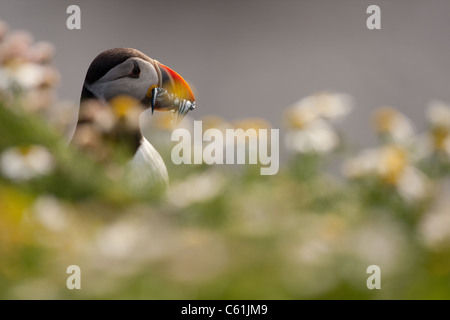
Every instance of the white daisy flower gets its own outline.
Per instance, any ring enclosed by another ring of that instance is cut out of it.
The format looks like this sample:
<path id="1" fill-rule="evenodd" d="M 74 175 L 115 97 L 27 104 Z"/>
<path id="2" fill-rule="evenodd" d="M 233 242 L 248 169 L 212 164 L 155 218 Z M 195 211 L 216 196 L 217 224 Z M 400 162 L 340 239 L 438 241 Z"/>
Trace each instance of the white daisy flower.
<path id="1" fill-rule="evenodd" d="M 353 106 L 353 99 L 350 95 L 343 93 L 330 93 L 325 92 L 314 95 L 316 107 L 317 107 L 321 116 L 330 119 L 338 119 L 348 114 L 352 110 Z"/>
<path id="2" fill-rule="evenodd" d="M 419 226 L 419 228 L 422 238 L 426 245 L 433 248 L 443 246 L 450 246 L 450 212 L 443 208 L 438 208 L 437 210 L 427 213 L 424 217 Z M 448 202 L 446 205 L 448 206 Z"/>
<path id="3" fill-rule="evenodd" d="M 331 120 L 337 119 L 348 114 L 352 110 L 353 100 L 350 95 L 341 93 L 334 93 L 320 92 L 304 98 L 300 100 L 287 110 L 285 117 L 288 128 L 301 128 L 311 122 L 321 117 Z"/>
<path id="4" fill-rule="evenodd" d="M 55 196 L 49 195 L 42 195 L 37 198 L 33 205 L 33 213 L 35 218 L 44 226 L 51 230 L 56 231 L 62 231 L 66 229 L 69 225 L 69 220 L 67 215 L 66 210 L 62 204 Z"/>
<path id="5" fill-rule="evenodd" d="M 55 163 L 53 156 L 45 147 L 37 145 L 33 145 L 29 146 L 12 147 L 4 151 L 0 154 L 0 171 L 2 175 L 9 179 L 16 181 L 23 181 L 27 180 L 50 173 L 54 167 Z"/>
<path id="6" fill-rule="evenodd" d="M 167 193 L 169 195 L 168 200 L 171 204 L 177 207 L 186 207 L 192 204 L 206 201 L 215 197 L 222 191 L 226 181 L 225 177 L 221 173 L 213 171 L 207 171 L 203 173 L 192 175 L 183 181 L 171 184 Z"/>
<path id="7" fill-rule="evenodd" d="M 24 89 L 29 89 L 37 87 L 44 82 L 45 78 L 46 71 L 46 67 L 37 64 L 26 62 L 28 63 L 23 63 L 13 67 L 5 69 L 8 75 L 11 83 L 15 83 Z"/>
<path id="8" fill-rule="evenodd" d="M 384 107 L 379 109 L 375 112 L 374 119 L 375 126 L 376 130 L 379 134 L 386 135 L 391 140 L 396 143 L 402 144 L 411 142 L 414 137 L 414 128 L 412 123 L 409 118 L 400 112 L 392 108 L 388 107 Z"/>
<path id="9" fill-rule="evenodd" d="M 325 153 L 333 151 L 339 145 L 340 141 L 339 137 L 332 125 L 330 121 L 338 119 L 349 113 L 352 108 L 353 100 L 350 95 L 341 93 L 333 93 L 321 92 L 306 97 L 300 100 L 285 112 L 284 118 L 288 131 L 285 137 L 285 143 L 288 150 L 297 153 L 309 153 L 313 152 L 320 153 Z"/>
<path id="10" fill-rule="evenodd" d="M 360 154 L 352 158 L 347 159 L 342 166 L 342 171 L 345 176 L 349 178 L 359 178 L 375 173 L 380 157 L 379 149 L 373 148 L 361 150 Z"/>
<path id="11" fill-rule="evenodd" d="M 423 157 L 428 156 L 434 152 L 443 153 L 450 157 L 450 106 L 440 101 L 431 101 L 426 110 L 426 115 L 430 125 L 429 131 L 423 135 L 423 137 L 417 143 Z"/>
<path id="12" fill-rule="evenodd" d="M 400 196 L 408 202 L 413 202 L 417 200 L 424 199 L 429 192 L 429 183 L 428 179 L 425 174 L 414 166 L 409 165 L 404 169 L 403 173 L 400 177 L 396 184 L 397 189 Z"/>
<path id="13" fill-rule="evenodd" d="M 450 106 L 442 101 L 435 100 L 430 102 L 426 110 L 426 115 L 428 120 L 433 127 L 441 127 L 450 128 Z"/>
<path id="14" fill-rule="evenodd" d="M 406 150 L 394 145 L 388 145 L 378 148 L 363 150 L 359 155 L 344 162 L 342 169 L 344 175 L 351 179 L 368 177 L 369 176 L 376 176 L 381 182 L 387 186 L 394 186 L 401 197 L 408 202 L 413 201 L 420 200 L 426 197 L 429 192 L 429 181 L 425 174 L 413 165 L 411 156 Z"/>
<path id="15" fill-rule="evenodd" d="M 306 125 L 300 130 L 290 130 L 285 136 L 285 144 L 288 150 L 297 153 L 308 153 L 312 152 L 321 153 L 327 153 L 332 151 L 339 145 L 340 141 L 339 137 L 332 126 L 327 122 L 321 119 L 318 119 Z"/>

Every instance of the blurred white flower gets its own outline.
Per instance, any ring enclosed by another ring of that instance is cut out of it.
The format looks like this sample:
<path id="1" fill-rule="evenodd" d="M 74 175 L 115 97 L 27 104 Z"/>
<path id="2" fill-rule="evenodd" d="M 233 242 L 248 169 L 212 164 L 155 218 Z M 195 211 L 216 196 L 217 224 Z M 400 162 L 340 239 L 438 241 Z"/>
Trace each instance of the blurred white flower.
<path id="1" fill-rule="evenodd" d="M 22 31 L 14 31 L 5 34 L 6 30 L 5 26 L 0 24 L 0 51 L 0 90 L 5 99 L 14 99 L 12 93 L 12 89 L 21 89 L 21 94 L 19 98 L 20 105 L 24 107 L 25 110 L 30 112 L 45 111 L 52 106 L 55 100 L 54 92 L 54 88 L 59 81 L 59 73 L 50 63 L 53 57 L 54 50 L 52 45 L 46 42 L 33 43 L 33 37 L 28 32 Z"/>
<path id="2" fill-rule="evenodd" d="M 179 207 L 186 207 L 192 204 L 209 200 L 218 195 L 222 189 L 226 181 L 225 176 L 218 172 L 210 170 L 202 173 L 189 176 L 183 181 L 174 183 L 170 185 L 167 194 L 167 200 L 173 205 Z"/>
<path id="3" fill-rule="evenodd" d="M 20 103 L 25 111 L 33 113 L 48 111 L 49 107 L 54 103 L 56 95 L 53 89 L 49 88 L 34 88 L 26 92 L 26 94 L 21 97 L 22 102 Z"/>
<path id="4" fill-rule="evenodd" d="M 301 128 L 305 125 L 321 117 L 332 120 L 337 119 L 348 114 L 352 108 L 353 100 L 350 95 L 341 93 L 334 93 L 320 92 L 301 99 L 286 111 L 285 116 L 286 123 L 289 128 Z"/>
<path id="5" fill-rule="evenodd" d="M 430 183 L 426 175 L 420 170 L 413 166 L 406 166 L 396 185 L 398 192 L 402 198 L 409 202 L 414 202 L 414 201 L 423 199 L 429 194 L 430 188 Z"/>
<path id="6" fill-rule="evenodd" d="M 436 100 L 431 102 L 430 102 L 426 110 L 426 114 L 429 124 L 429 130 L 415 137 L 414 140 L 413 156 L 416 161 L 422 160 L 435 154 L 443 155 L 450 158 L 450 106 L 442 102 Z"/>
<path id="7" fill-rule="evenodd" d="M 406 150 L 395 145 L 387 145 L 379 148 L 363 150 L 360 154 L 343 162 L 342 170 L 343 174 L 349 178 L 355 179 L 373 176 L 377 177 L 381 182 L 387 186 L 394 186 L 401 197 L 407 201 L 421 200 L 427 196 L 429 191 L 430 183 L 425 174 L 413 165 L 411 156 Z"/>
<path id="8" fill-rule="evenodd" d="M 386 218 L 380 217 L 373 221 L 368 220 L 365 224 L 356 228 L 348 233 L 346 241 L 343 249 L 356 258 L 359 263 L 355 263 L 354 266 L 347 266 L 353 271 L 349 275 L 350 280 L 360 279 L 353 274 L 356 269 L 363 267 L 364 269 L 373 264 L 380 266 L 383 274 L 388 275 L 395 274 L 400 269 L 404 268 L 410 257 L 408 250 L 408 240 L 403 227 L 392 220 Z M 361 274 L 362 277 L 368 277 Z"/>
<path id="9" fill-rule="evenodd" d="M 50 62 L 53 58 L 55 53 L 55 49 L 54 47 L 51 43 L 44 41 L 39 42 L 35 43 L 31 49 L 30 60 L 36 63 L 42 64 L 46 64 Z"/>
<path id="10" fill-rule="evenodd" d="M 447 179 L 442 181 L 436 193 L 437 199 L 432 208 L 422 216 L 422 218 L 418 226 L 421 239 L 427 247 L 434 249 L 443 249 L 448 250 L 450 247 L 450 209 L 449 211 L 450 203 L 448 197 L 450 190 L 450 180 Z"/>
<path id="11" fill-rule="evenodd" d="M 419 146 L 424 157 L 434 152 L 439 152 L 450 156 L 450 106 L 440 101 L 432 101 L 428 106 L 426 113 L 430 128 L 429 130 L 419 142 Z"/>
<path id="12" fill-rule="evenodd" d="M 33 40 L 32 35 L 28 32 L 20 30 L 18 30 L 7 33 L 4 38 L 0 44 L 0 64 L 7 65 L 12 65 L 30 60 L 30 52 Z"/>
<path id="13" fill-rule="evenodd" d="M 15 181 L 22 181 L 31 179 L 40 176 L 48 174 L 53 170 L 55 163 L 53 156 L 45 147 L 37 145 L 32 145 L 30 146 L 12 147 L 3 151 L 0 155 L 0 170 L 3 175 L 8 178 Z"/>
<path id="14" fill-rule="evenodd" d="M 45 78 L 46 67 L 41 65 L 36 64 L 27 62 L 28 63 L 23 63 L 16 66 L 5 69 L 7 75 L 11 83 L 12 84 L 16 83 L 23 88 L 27 90 L 36 87 L 40 85 L 44 82 Z"/>
<path id="15" fill-rule="evenodd" d="M 414 137 L 414 130 L 413 125 L 409 118 L 397 110 L 389 107 L 384 107 L 377 110 L 374 115 L 374 120 L 376 131 L 380 134 L 387 137 L 393 142 L 402 144 L 411 142 Z"/>
<path id="16" fill-rule="evenodd" d="M 353 102 L 350 95 L 341 93 L 330 93 L 322 92 L 303 98 L 287 110 L 284 114 L 285 123 L 288 131 L 285 137 L 285 143 L 288 150 L 298 153 L 308 153 L 312 152 L 321 153 L 326 153 L 334 150 L 340 144 L 340 139 L 330 121 L 338 119 L 347 114 L 351 111 Z"/>
<path id="17" fill-rule="evenodd" d="M 101 254 L 109 258 L 119 259 L 123 259 L 133 254 L 135 248 L 143 237 L 142 228 L 132 221 L 119 221 L 108 226 L 102 229 L 98 236 L 96 243 L 97 248 Z"/>
<path id="18" fill-rule="evenodd" d="M 139 129 L 139 121 L 140 115 L 144 110 L 144 108 L 139 101 L 129 96 L 122 95 L 116 97 L 112 99 L 109 103 L 113 110 L 113 114 L 119 123 L 124 123 L 125 128 L 133 130 L 135 129 Z"/>
<path id="19" fill-rule="evenodd" d="M 284 114 L 284 118 L 287 128 L 292 129 L 301 129 L 308 124 L 319 118 L 320 115 L 318 109 L 313 106 L 315 105 L 300 103 L 304 100 L 302 100 L 297 104 L 292 107 L 286 110 Z"/>
<path id="20" fill-rule="evenodd" d="M 443 245 L 450 246 L 450 211 L 445 210 L 444 208 L 440 208 L 440 210 L 433 211 L 426 214 L 420 224 L 419 229 L 423 239 L 426 245 L 433 248 L 438 247 Z"/>
<path id="21" fill-rule="evenodd" d="M 79 115 L 80 119 L 88 120 L 92 121 L 94 127 L 101 132 L 109 132 L 113 129 L 117 122 L 117 119 L 111 107 L 98 101 L 99 100 L 90 99 L 83 102 L 80 108 Z"/>
<path id="22" fill-rule="evenodd" d="M 91 246 L 88 247 L 89 257 L 98 268 L 106 268 L 117 269 L 123 272 L 132 271 L 142 263 L 165 258 L 173 249 L 177 235 L 173 233 L 172 227 L 168 224 L 166 220 L 153 213 L 149 207 L 137 205 L 127 209 L 126 212 L 121 212 L 121 217 L 101 227 L 98 231 Z"/>
<path id="23" fill-rule="evenodd" d="M 450 128 L 450 106 L 442 101 L 434 100 L 429 103 L 429 104 L 426 110 L 426 116 L 432 127 L 441 127 Z"/>
<path id="24" fill-rule="evenodd" d="M 351 111 L 353 107 L 353 98 L 349 94 L 339 93 L 330 93 L 322 92 L 324 93 L 319 93 L 313 96 L 315 100 L 315 104 L 319 111 L 319 114 L 323 117 L 331 119 L 337 119 L 347 115 Z"/>
<path id="25" fill-rule="evenodd" d="M 313 240 L 308 240 L 304 242 L 299 246 L 296 258 L 303 263 L 308 264 L 318 264 L 322 260 L 326 260 L 326 257 L 331 254 L 332 249 L 330 243 L 322 239 L 311 239 Z"/>
<path id="26" fill-rule="evenodd" d="M 339 145 L 340 141 L 339 137 L 332 126 L 327 121 L 320 119 L 318 119 L 305 125 L 304 125 L 302 129 L 288 131 L 285 136 L 285 144 L 288 150 L 293 152 L 304 153 L 316 152 L 317 153 L 326 153 L 334 150 Z"/>
<path id="27" fill-rule="evenodd" d="M 68 218 L 64 207 L 56 197 L 49 195 L 42 195 L 37 198 L 33 205 L 32 211 L 37 220 L 43 225 L 49 229 L 55 231 L 63 231 L 69 224 Z"/>
<path id="28" fill-rule="evenodd" d="M 299 220 L 293 220 L 291 223 L 297 224 L 293 228 L 296 232 L 294 237 L 288 239 L 290 240 L 283 244 L 281 249 L 286 258 L 282 277 L 285 284 L 288 289 L 300 294 L 315 295 L 323 293 L 330 290 L 338 284 L 339 278 L 339 273 L 335 262 L 343 248 L 343 236 L 347 234 L 345 223 L 339 216 L 333 214 L 327 215 L 320 215 L 308 213 L 302 213 Z M 327 270 L 332 270 L 335 272 L 327 272 Z"/>
<path id="29" fill-rule="evenodd" d="M 376 170 L 380 157 L 380 150 L 375 148 L 371 148 L 363 150 L 356 156 L 345 160 L 342 166 L 342 171 L 345 176 L 352 179 L 356 178 L 360 178 L 368 175 L 375 174 Z"/>

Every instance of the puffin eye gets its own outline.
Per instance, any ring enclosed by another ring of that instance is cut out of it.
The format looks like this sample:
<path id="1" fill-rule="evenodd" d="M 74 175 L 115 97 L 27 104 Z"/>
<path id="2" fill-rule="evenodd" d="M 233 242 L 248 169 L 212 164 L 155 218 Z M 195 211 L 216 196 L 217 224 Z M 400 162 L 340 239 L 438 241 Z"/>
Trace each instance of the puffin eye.
<path id="1" fill-rule="evenodd" d="M 131 72 L 130 71 L 129 77 L 134 78 L 139 78 L 140 74 L 140 68 L 138 63 L 136 62 L 134 62 L 134 66 Z"/>

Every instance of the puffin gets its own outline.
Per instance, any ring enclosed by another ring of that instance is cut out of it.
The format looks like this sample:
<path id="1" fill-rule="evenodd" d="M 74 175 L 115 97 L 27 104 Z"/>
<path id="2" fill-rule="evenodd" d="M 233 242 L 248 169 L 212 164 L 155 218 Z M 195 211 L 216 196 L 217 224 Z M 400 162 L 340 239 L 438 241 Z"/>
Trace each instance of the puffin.
<path id="1" fill-rule="evenodd" d="M 186 81 L 175 71 L 138 50 L 131 48 L 114 48 L 102 52 L 95 57 L 88 68 L 82 88 L 78 119 L 72 142 L 80 148 L 99 154 L 103 144 L 120 142 L 129 148 L 135 154 L 129 162 L 132 176 L 135 182 L 155 184 L 160 183 L 167 185 L 169 180 L 167 169 L 161 156 L 151 143 L 143 136 L 138 116 L 145 110 L 171 112 L 178 122 L 190 111 L 195 109 L 196 103 L 192 90 Z M 100 158 L 108 157 L 108 153 L 104 153 Z"/>

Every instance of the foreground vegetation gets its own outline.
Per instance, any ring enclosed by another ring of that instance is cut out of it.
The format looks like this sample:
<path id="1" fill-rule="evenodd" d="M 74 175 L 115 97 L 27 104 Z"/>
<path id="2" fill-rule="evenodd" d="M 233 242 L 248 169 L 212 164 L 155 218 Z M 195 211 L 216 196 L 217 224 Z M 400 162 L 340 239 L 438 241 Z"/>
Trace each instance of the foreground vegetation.
<path id="1" fill-rule="evenodd" d="M 5 26 L 0 27 L 0 299 L 70 299 L 74 298 L 167 299 L 450 299 L 450 217 L 446 179 L 449 173 L 450 155 L 450 108 L 441 102 L 433 102 L 428 109 L 429 131 L 417 134 L 408 118 L 393 108 L 382 108 L 374 116 L 374 129 L 379 138 L 379 145 L 371 149 L 349 150 L 335 127 L 336 122 L 350 112 L 354 104 L 347 94 L 319 93 L 302 99 L 285 111 L 285 127 L 281 129 L 281 137 L 288 156 L 275 176 L 260 176 L 259 165 L 234 166 L 172 165 L 170 159 L 170 127 L 156 127 L 147 133 L 165 158 L 171 181 L 167 189 L 149 186 L 138 188 L 129 183 L 123 166 L 131 155 L 118 145 L 109 161 L 99 163 L 68 145 L 66 138 L 70 122 L 63 106 L 53 95 L 57 81 L 57 72 L 51 65 L 51 47 L 47 44 L 34 44 L 26 34 L 7 34 Z M 216 128 L 237 127 L 245 128 L 271 126 L 262 119 L 246 119 L 232 123 L 216 117 L 209 117 L 203 121 Z M 68 290 L 66 268 L 77 264 L 81 270 L 81 290 Z M 366 284 L 369 275 L 365 272 L 372 264 L 381 268 L 381 289 L 369 290 Z M 337 164 L 340 170 L 329 170 Z"/>

